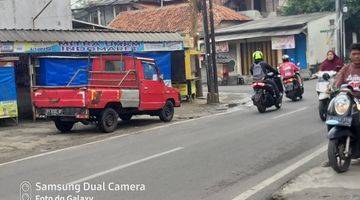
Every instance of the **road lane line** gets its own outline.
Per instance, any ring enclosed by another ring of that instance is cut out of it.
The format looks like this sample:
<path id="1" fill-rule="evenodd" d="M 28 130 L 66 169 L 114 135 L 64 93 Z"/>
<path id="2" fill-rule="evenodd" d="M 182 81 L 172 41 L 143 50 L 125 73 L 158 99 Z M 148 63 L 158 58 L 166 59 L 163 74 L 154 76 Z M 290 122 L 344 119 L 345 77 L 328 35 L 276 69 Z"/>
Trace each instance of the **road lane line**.
<path id="1" fill-rule="evenodd" d="M 191 119 L 175 122 L 169 123 L 165 125 L 157 126 L 150 128 L 141 130 L 131 133 L 112 136 L 104 139 L 98 140 L 91 142 L 65 148 L 47 152 L 15 160 L 3 163 L 0 163 L 0 167 L 11 164 L 36 158 L 61 152 L 64 151 L 80 148 L 81 147 L 90 145 L 104 142 L 109 141 L 120 138 L 132 135 L 134 135 L 150 131 L 157 130 L 163 128 L 172 127 L 170 126 L 178 125 L 203 119 L 220 116 L 233 113 L 235 112 L 242 111 L 238 109 L 229 109 L 228 111 L 200 117 L 198 118 Z"/>
<path id="2" fill-rule="evenodd" d="M 301 109 L 296 110 L 283 114 L 277 116 L 272 118 L 272 119 L 276 119 L 284 117 L 292 114 L 306 110 L 308 107 L 302 107 L 304 108 L 299 108 Z"/>
<path id="3" fill-rule="evenodd" d="M 320 155 L 326 151 L 327 149 L 327 145 L 323 145 L 325 146 L 322 146 L 314 152 L 298 161 L 279 172 L 267 179 L 254 186 L 248 190 L 244 192 L 232 199 L 233 200 L 245 200 L 249 198 L 263 189 L 274 183 L 289 174 L 297 169 L 310 161 L 314 158 Z"/>
<path id="4" fill-rule="evenodd" d="M 67 183 L 67 185 L 76 184 L 93 179 L 107 174 L 109 173 L 123 169 L 137 164 L 148 161 L 152 159 L 160 157 L 177 151 L 184 149 L 184 147 L 180 147 L 167 151 L 157 154 L 151 156 L 135 161 L 125 164 L 112 168 L 108 170 L 103 171 L 77 180 Z"/>

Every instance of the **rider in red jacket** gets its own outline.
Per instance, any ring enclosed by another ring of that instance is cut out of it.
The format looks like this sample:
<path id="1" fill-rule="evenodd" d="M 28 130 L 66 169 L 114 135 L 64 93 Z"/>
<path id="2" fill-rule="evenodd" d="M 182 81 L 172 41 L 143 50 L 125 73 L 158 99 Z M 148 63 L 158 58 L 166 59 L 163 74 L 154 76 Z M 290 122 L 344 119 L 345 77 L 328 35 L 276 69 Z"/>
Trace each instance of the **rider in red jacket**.
<path id="1" fill-rule="evenodd" d="M 299 76 L 300 68 L 292 62 L 290 60 L 288 55 L 284 55 L 282 58 L 283 62 L 279 67 L 279 72 L 282 78 L 284 79 L 293 78 L 291 77 L 296 77 L 301 85 L 302 85 L 302 81 L 300 75 Z"/>

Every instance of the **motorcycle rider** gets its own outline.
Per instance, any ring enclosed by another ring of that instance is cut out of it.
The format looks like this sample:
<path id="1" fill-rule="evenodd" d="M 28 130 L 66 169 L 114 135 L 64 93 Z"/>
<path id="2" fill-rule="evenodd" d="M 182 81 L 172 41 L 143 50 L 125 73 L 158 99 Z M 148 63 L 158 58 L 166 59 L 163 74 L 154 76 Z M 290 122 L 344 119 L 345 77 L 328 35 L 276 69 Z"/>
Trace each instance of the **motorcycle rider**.
<path id="1" fill-rule="evenodd" d="M 252 75 L 254 80 L 257 81 L 262 80 L 273 87 L 276 97 L 278 98 L 282 95 L 283 91 L 281 80 L 275 76 L 276 75 L 278 75 L 278 72 L 267 63 L 264 61 L 264 57 L 262 52 L 260 51 L 255 51 L 252 56 L 254 61 L 250 69 L 251 75 Z M 272 72 L 273 73 L 274 73 L 274 78 L 272 79 L 266 79 L 267 74 Z"/>
<path id="2" fill-rule="evenodd" d="M 287 78 L 296 77 L 296 78 L 301 87 L 302 85 L 302 80 L 299 73 L 300 72 L 300 68 L 292 62 L 291 63 L 290 58 L 289 56 L 285 54 L 282 58 L 283 63 L 279 66 L 279 70 L 281 77 L 286 79 Z"/>
<path id="3" fill-rule="evenodd" d="M 350 57 L 351 63 L 344 66 L 339 72 L 336 77 L 336 81 L 335 86 L 338 88 L 340 88 L 342 84 L 347 84 L 351 82 L 356 83 L 360 85 L 360 43 L 354 43 L 350 48 Z M 360 89 L 358 88 L 353 91 L 355 93 L 353 93 L 356 98 L 360 99 Z M 324 163 L 321 165 L 324 167 L 329 167 L 329 163 L 328 161 Z M 359 158 L 358 160 L 353 163 L 360 163 L 360 162 Z"/>

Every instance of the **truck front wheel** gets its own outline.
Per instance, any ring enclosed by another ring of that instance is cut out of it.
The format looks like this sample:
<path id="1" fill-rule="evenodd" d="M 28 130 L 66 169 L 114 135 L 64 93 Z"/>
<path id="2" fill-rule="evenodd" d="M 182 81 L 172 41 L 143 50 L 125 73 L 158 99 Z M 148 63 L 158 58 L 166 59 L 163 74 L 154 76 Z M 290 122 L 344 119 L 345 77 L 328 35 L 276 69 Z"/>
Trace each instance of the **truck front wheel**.
<path id="1" fill-rule="evenodd" d="M 73 127 L 73 126 L 75 123 L 76 122 L 68 121 L 62 121 L 59 119 L 55 119 L 57 120 L 54 120 L 56 128 L 61 132 L 64 133 L 70 132 Z"/>
<path id="2" fill-rule="evenodd" d="M 118 114 L 114 109 L 110 108 L 106 108 L 101 112 L 100 117 L 98 124 L 99 129 L 103 132 L 107 133 L 111 133 L 112 132 L 117 128 L 118 122 Z"/>
<path id="3" fill-rule="evenodd" d="M 164 122 L 170 122 L 172 119 L 174 115 L 174 106 L 172 102 L 171 101 L 167 101 L 163 108 L 160 111 L 159 116 L 160 120 L 162 120 Z"/>

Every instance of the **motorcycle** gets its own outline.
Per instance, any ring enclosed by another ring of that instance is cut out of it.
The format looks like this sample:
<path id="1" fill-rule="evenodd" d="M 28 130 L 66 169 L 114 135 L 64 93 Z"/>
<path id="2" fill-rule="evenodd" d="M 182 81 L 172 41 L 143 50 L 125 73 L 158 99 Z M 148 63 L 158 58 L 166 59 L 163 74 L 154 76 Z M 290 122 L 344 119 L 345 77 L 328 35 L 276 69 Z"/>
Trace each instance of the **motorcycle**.
<path id="1" fill-rule="evenodd" d="M 282 105 L 282 96 L 277 97 L 273 88 L 273 86 L 263 81 L 257 81 L 252 84 L 252 88 L 253 88 L 255 93 L 252 97 L 253 104 L 255 105 L 260 113 L 262 113 L 266 112 L 266 109 L 270 107 L 274 106 L 278 109 L 280 109 Z M 273 78 L 275 74 L 271 72 L 272 73 L 268 73 L 266 78 L 264 79 Z"/>
<path id="2" fill-rule="evenodd" d="M 334 92 L 334 90 L 332 86 L 334 82 L 334 78 L 335 78 L 337 72 L 335 71 L 321 71 L 314 75 L 318 78 L 317 86 L 316 84 L 316 90 L 318 94 L 319 104 L 318 108 L 320 119 L 325 122 L 327 115 L 327 109 L 330 101 L 334 96 L 333 90 Z"/>
<path id="3" fill-rule="evenodd" d="M 284 78 L 283 81 L 284 86 L 285 90 L 286 97 L 292 100 L 293 101 L 301 100 L 304 92 L 304 88 L 299 82 L 296 76 L 300 76 L 299 75 L 295 75 L 295 76 L 288 78 Z"/>
<path id="4" fill-rule="evenodd" d="M 331 100 L 328 110 L 328 114 L 326 123 L 328 127 L 329 132 L 327 138 L 329 139 L 328 148 L 328 153 L 329 163 L 332 168 L 338 173 L 346 172 L 348 170 L 351 163 L 351 159 L 355 159 L 360 158 L 360 101 L 353 96 L 354 86 L 349 85 L 342 86 L 339 94 Z M 360 89 L 359 86 L 355 87 Z"/>

